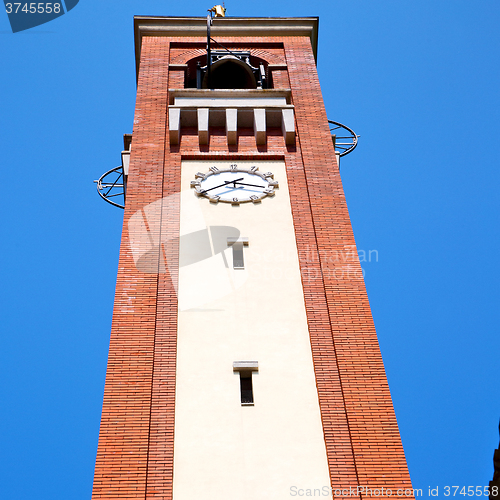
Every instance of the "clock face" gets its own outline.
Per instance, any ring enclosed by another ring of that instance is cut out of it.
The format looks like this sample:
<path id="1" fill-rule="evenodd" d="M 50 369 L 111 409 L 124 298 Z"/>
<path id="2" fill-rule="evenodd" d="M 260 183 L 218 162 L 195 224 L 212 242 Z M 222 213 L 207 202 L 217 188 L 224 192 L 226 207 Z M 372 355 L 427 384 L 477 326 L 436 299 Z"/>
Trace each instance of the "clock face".
<path id="1" fill-rule="evenodd" d="M 234 204 L 249 202 L 259 203 L 264 197 L 274 195 L 278 182 L 274 180 L 274 176 L 272 172 L 260 173 L 257 166 L 243 167 L 239 167 L 236 163 L 226 167 L 213 165 L 207 173 L 197 173 L 194 181 L 191 181 L 191 187 L 195 188 L 196 195 L 207 198 L 212 202 L 224 202 Z"/>

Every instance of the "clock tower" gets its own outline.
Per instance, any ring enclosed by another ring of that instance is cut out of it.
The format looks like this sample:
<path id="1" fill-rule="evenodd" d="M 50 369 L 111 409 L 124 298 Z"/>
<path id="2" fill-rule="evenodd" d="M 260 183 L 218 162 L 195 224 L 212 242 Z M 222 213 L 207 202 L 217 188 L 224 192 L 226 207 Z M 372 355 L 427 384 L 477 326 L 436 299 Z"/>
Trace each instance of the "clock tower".
<path id="1" fill-rule="evenodd" d="M 122 163 L 126 197 L 113 320 L 92 499 L 151 499 L 200 500 L 287 499 L 294 496 L 372 497 L 411 496 L 411 484 L 363 280 L 315 64 L 318 18 L 225 18 L 222 8 L 214 8 L 215 17 L 135 17 L 134 22 L 137 72 L 137 97 L 132 138 L 127 137 Z"/>

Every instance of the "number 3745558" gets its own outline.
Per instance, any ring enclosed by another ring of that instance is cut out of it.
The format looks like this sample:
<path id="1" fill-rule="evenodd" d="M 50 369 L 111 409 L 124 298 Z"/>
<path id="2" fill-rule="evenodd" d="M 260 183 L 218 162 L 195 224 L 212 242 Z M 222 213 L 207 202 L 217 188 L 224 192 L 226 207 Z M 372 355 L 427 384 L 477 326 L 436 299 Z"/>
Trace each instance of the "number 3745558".
<path id="1" fill-rule="evenodd" d="M 444 496 L 453 496 L 453 497 L 461 495 L 464 496 L 491 496 L 500 498 L 498 486 L 492 486 L 491 489 L 487 486 L 467 486 L 444 486 Z"/>
<path id="2" fill-rule="evenodd" d="M 5 3 L 7 14 L 16 14 L 20 13 L 31 14 L 49 14 L 53 13 L 58 14 L 61 12 L 61 3 Z"/>

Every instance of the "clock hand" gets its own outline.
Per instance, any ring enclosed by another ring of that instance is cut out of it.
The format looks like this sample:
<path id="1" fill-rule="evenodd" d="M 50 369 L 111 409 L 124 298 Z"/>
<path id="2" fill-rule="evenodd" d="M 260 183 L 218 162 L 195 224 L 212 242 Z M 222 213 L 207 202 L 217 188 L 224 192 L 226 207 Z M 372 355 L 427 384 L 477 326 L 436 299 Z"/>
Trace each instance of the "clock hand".
<path id="1" fill-rule="evenodd" d="M 231 182 L 233 182 L 241 185 L 254 187 L 265 188 L 266 186 L 250 184 L 246 183 L 238 182 L 238 180 L 234 181 Z"/>
<path id="2" fill-rule="evenodd" d="M 215 189 L 225 186 L 232 183 L 237 184 L 235 183 L 239 181 L 244 179 L 242 178 L 234 180 L 227 181 L 222 184 L 205 190 L 199 192 L 202 194 L 204 194 L 209 191 Z"/>

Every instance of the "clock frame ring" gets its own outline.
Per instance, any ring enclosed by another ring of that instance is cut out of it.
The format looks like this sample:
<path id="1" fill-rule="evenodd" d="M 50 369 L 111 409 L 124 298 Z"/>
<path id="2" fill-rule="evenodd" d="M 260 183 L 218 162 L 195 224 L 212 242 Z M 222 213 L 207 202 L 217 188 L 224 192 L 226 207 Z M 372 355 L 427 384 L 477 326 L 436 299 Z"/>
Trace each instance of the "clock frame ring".
<path id="1" fill-rule="evenodd" d="M 260 203 L 265 197 L 271 197 L 275 195 L 275 188 L 279 187 L 278 181 L 274 180 L 274 174 L 271 172 L 260 172 L 256 163 L 249 167 L 245 167 L 239 166 L 236 162 L 226 166 L 214 165 L 209 168 L 207 173 L 199 172 L 195 175 L 195 180 L 191 180 L 191 187 L 194 188 L 196 195 L 200 197 L 206 198 L 213 203 L 229 203 L 233 205 L 237 205 L 250 202 L 254 203 Z"/>

